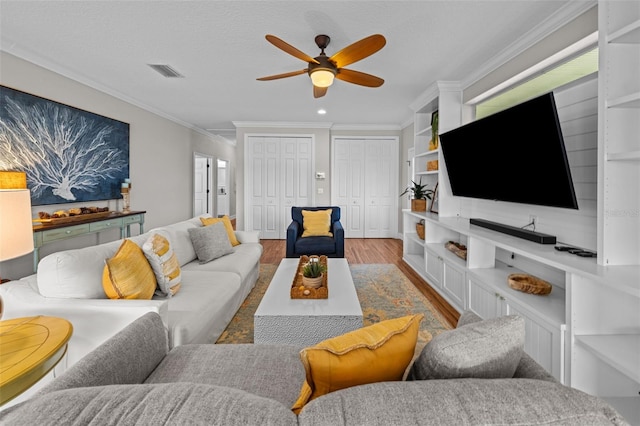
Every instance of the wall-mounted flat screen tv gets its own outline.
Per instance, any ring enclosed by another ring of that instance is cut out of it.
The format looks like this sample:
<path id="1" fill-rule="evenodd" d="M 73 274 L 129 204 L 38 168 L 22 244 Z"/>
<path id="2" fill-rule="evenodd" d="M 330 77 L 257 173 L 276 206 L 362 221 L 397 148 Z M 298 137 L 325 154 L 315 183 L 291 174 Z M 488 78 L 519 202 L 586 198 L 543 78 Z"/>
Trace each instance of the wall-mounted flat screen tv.
<path id="1" fill-rule="evenodd" d="M 465 197 L 574 209 L 578 206 L 553 93 L 551 92 L 489 116 L 475 121 L 440 135 L 440 143 L 453 195 Z"/>

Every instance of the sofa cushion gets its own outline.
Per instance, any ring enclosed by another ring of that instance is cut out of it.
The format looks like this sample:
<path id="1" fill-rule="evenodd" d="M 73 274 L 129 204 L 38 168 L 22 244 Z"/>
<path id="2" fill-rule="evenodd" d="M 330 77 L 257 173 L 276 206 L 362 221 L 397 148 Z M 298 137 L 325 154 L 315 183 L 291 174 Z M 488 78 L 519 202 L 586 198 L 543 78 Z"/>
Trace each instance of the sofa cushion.
<path id="1" fill-rule="evenodd" d="M 476 378 L 512 378 L 524 351 L 524 343 L 525 327 L 524 320 L 521 316 L 510 315 L 466 324 L 455 329 L 444 332 L 435 337 L 427 344 L 413 364 L 408 377 L 411 380 L 442 379 L 471 377 Z"/>
<path id="2" fill-rule="evenodd" d="M 191 270 L 196 271 L 210 271 L 233 272 L 239 275 L 244 283 L 247 278 L 252 276 L 259 262 L 263 249 L 262 245 L 258 243 L 244 243 L 232 248 L 233 252 L 206 264 L 201 264 L 198 262 L 192 262 L 182 267 L 183 271 Z"/>
<path id="3" fill-rule="evenodd" d="M 328 209 L 326 210 L 318 210 L 312 211 L 306 210 L 302 210 L 303 222 L 303 232 L 301 237 L 322 236 L 332 237 L 334 235 L 330 232 L 331 226 L 331 217 L 332 209 Z"/>
<path id="4" fill-rule="evenodd" d="M 332 425 L 363 425 L 372 426 L 403 425 L 554 425 L 576 426 L 589 425 L 627 425 L 618 413 L 602 400 L 574 389 L 555 383 L 531 379 L 452 379 L 409 382 L 387 382 L 353 387 L 328 394 L 316 399 L 305 406 L 298 419 L 301 426 Z"/>
<path id="5" fill-rule="evenodd" d="M 214 345 L 186 345 L 173 348 L 144 383 L 157 383 L 188 382 L 224 386 L 243 390 L 259 396 L 267 397 L 278 401 L 289 409 L 295 401 L 305 378 L 305 371 L 299 360 L 300 347 L 284 345 L 222 344 Z"/>
<path id="6" fill-rule="evenodd" d="M 107 298 L 102 285 L 102 276 L 105 263 L 105 259 L 112 257 L 116 252 L 122 243 L 122 239 L 104 244 L 78 249 L 67 250 L 53 253 L 42 258 L 39 263 L 37 277 L 38 292 L 44 297 L 59 298 L 88 299 L 103 299 Z M 140 235 L 129 239 L 141 247 L 149 235 Z"/>
<path id="7" fill-rule="evenodd" d="M 200 219 L 203 226 L 208 226 L 219 222 L 223 223 L 227 232 L 230 241 L 232 246 L 236 246 L 240 244 L 236 237 L 235 232 L 231 223 L 229 216 L 225 215 L 221 218 L 205 217 L 201 217 Z"/>
<path id="8" fill-rule="evenodd" d="M 1 424 L 26 425 L 63 425 L 67 424 L 124 425 L 258 425 L 297 425 L 297 417 L 278 402 L 236 389 L 208 385 L 188 383 L 118 385 L 68 389 L 45 394 L 31 399 L 0 415 Z"/>
<path id="9" fill-rule="evenodd" d="M 233 252 L 232 246 L 228 238 L 228 236 L 223 224 L 219 222 L 215 224 L 198 228 L 192 228 L 188 230 L 192 243 L 197 255 L 199 262 L 203 264 Z"/>
<path id="10" fill-rule="evenodd" d="M 170 329 L 170 347 L 191 343 L 214 343 L 229 323 L 244 299 L 239 275 L 230 272 L 182 270 L 184 284 L 177 295 L 167 300 L 169 305 L 168 322 Z"/>
<path id="11" fill-rule="evenodd" d="M 188 220 L 153 229 L 148 233 L 160 233 L 168 239 L 177 257 L 181 267 L 197 258 L 195 250 L 192 244 L 191 238 L 188 232 L 188 229 L 201 227 L 199 218 L 193 218 Z"/>
<path id="12" fill-rule="evenodd" d="M 152 298 L 157 286 L 155 275 L 142 250 L 138 245 L 129 240 L 125 239 L 116 253 L 112 258 L 105 260 L 102 282 L 105 294 L 111 299 L 150 299 Z"/>
<path id="13" fill-rule="evenodd" d="M 155 275 L 158 287 L 155 293 L 161 296 L 172 296 L 180 289 L 181 283 L 181 272 L 178 260 L 167 238 L 157 233 L 153 233 L 143 245 L 142 248 L 145 255 L 150 264 Z"/>
<path id="14" fill-rule="evenodd" d="M 361 384 L 392 380 L 402 380 L 405 370 L 413 357 L 418 334 L 420 321 L 425 317 L 422 313 L 384 321 L 323 341 L 314 346 L 301 350 L 300 355 L 306 374 L 306 379 L 303 385 L 298 399 L 292 408 L 297 413 L 309 401 L 334 391 Z"/>

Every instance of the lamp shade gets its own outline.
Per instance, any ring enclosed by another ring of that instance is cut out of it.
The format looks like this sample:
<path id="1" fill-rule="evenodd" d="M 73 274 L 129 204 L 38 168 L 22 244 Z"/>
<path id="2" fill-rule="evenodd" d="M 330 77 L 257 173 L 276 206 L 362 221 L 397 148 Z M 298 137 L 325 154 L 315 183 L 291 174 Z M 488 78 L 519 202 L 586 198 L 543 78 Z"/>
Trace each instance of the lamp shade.
<path id="1" fill-rule="evenodd" d="M 30 199 L 30 191 L 27 189 L 0 189 L 0 261 L 12 259 L 32 252 L 34 248 L 31 206 Z"/>

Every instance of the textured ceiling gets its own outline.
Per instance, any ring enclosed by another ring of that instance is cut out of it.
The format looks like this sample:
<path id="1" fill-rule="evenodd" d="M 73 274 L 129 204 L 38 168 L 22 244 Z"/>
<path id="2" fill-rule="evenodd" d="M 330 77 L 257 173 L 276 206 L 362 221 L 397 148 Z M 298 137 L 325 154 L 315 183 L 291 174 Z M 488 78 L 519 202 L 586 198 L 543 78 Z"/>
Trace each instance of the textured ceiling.
<path id="1" fill-rule="evenodd" d="M 120 98 L 202 129 L 233 129 L 232 121 L 317 122 L 350 125 L 383 125 L 398 126 L 408 122 L 412 115 L 409 105 L 436 80 L 466 80 L 484 63 L 524 37 L 570 3 L 565 1 L 196 1 L 20 1 L 0 0 L 0 49 L 90 85 Z M 259 77 L 302 69 L 307 65 L 265 41 L 265 34 L 274 34 L 312 57 L 320 53 L 313 40 L 316 34 L 328 34 L 332 41 L 326 52 L 329 56 L 348 45 L 374 33 L 384 34 L 388 42 L 380 52 L 347 67 L 381 77 L 386 81 L 381 88 L 367 88 L 337 80 L 324 98 L 313 99 L 310 79 L 305 75 L 265 82 L 255 81 Z M 167 80 L 146 65 L 151 63 L 170 65 L 186 77 Z M 320 107 L 328 110 L 323 117 L 315 113 Z"/>

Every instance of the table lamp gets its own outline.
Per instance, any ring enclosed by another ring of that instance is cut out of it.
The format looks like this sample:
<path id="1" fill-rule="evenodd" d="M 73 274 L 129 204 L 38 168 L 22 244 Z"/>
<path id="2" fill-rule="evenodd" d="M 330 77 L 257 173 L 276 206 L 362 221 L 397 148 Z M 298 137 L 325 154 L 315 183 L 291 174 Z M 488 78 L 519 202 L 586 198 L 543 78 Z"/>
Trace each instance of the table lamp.
<path id="1" fill-rule="evenodd" d="M 14 172 L 0 171 L 0 261 L 9 260 L 29 253 L 34 250 L 30 193 L 26 186 L 26 172 Z M 0 299 L 0 319 L 2 315 L 2 303 Z"/>

